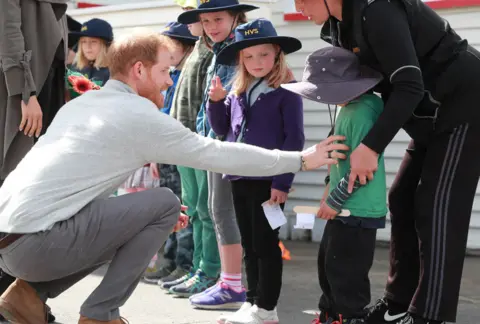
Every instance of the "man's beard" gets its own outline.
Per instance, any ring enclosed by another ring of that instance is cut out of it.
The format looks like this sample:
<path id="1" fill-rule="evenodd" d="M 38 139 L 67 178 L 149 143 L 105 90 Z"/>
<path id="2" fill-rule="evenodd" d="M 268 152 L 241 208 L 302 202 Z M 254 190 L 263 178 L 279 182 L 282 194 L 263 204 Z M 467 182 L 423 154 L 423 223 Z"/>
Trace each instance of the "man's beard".
<path id="1" fill-rule="evenodd" d="M 150 76 L 149 79 L 145 87 L 142 87 L 138 89 L 138 91 L 139 95 L 148 99 L 154 103 L 157 107 L 159 109 L 164 107 L 164 97 L 161 91 L 166 90 L 165 87 L 157 87 L 151 78 Z"/>

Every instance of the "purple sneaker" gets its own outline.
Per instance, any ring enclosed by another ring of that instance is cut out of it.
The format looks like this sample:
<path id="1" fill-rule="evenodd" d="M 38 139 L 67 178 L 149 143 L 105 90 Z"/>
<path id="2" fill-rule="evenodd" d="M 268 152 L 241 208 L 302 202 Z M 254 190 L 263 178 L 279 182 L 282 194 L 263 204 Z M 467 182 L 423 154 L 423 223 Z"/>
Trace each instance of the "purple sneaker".
<path id="1" fill-rule="evenodd" d="M 240 293 L 234 290 L 226 284 L 222 282 L 220 282 L 215 285 L 215 289 L 211 289 L 206 293 L 200 294 L 197 296 L 193 296 L 190 299 L 191 305 L 195 307 L 201 309 L 239 309 L 243 304 L 246 300 L 246 293 L 244 288 Z"/>

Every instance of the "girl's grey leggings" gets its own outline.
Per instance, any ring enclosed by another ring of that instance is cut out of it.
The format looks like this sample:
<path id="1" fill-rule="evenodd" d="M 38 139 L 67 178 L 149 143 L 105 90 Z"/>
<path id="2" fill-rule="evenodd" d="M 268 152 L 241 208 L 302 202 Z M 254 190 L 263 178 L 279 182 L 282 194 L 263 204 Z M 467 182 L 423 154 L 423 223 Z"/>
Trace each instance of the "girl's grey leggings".
<path id="1" fill-rule="evenodd" d="M 208 171 L 208 208 L 214 224 L 218 242 L 223 245 L 241 244 L 241 239 L 234 208 L 230 181 L 221 178 L 224 176 L 221 174 Z"/>

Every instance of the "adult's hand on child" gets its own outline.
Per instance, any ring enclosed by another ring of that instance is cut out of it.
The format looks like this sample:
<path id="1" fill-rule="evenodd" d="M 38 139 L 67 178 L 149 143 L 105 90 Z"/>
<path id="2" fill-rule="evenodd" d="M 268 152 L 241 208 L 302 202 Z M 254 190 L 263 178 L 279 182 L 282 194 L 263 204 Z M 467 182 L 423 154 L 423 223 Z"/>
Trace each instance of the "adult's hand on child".
<path id="1" fill-rule="evenodd" d="M 188 207 L 183 205 L 181 207 L 181 212 L 176 225 L 175 226 L 173 230 L 173 232 L 176 232 L 187 227 L 188 225 L 189 219 L 190 218 L 186 215 L 182 213 L 188 209 Z"/>
<path id="2" fill-rule="evenodd" d="M 150 172 L 153 179 L 160 179 L 160 174 L 159 170 L 158 165 L 157 163 L 150 163 Z"/>
<path id="3" fill-rule="evenodd" d="M 350 156 L 350 162 L 351 170 L 349 178 L 348 191 L 350 193 L 352 193 L 355 181 L 358 178 L 362 186 L 367 183 L 367 178 L 370 182 L 374 177 L 374 173 L 378 167 L 378 156 L 380 155 L 365 145 L 361 143 L 352 153 Z"/>
<path id="4" fill-rule="evenodd" d="M 269 201 L 270 204 L 283 204 L 287 200 L 288 194 L 282 191 L 275 189 L 272 188 L 271 191 L 271 197 Z"/>
<path id="5" fill-rule="evenodd" d="M 317 213 L 317 217 L 322 219 L 329 220 L 330 220 L 336 217 L 338 213 L 338 212 L 333 209 L 324 201 L 323 201 L 320 206 L 320 208 L 318 212 Z"/>
<path id="6" fill-rule="evenodd" d="M 316 169 L 322 166 L 327 165 L 337 164 L 339 159 L 345 159 L 346 155 L 337 151 L 348 151 L 349 147 L 345 144 L 335 143 L 333 142 L 339 141 L 343 141 L 346 137 L 338 135 L 334 135 L 329 137 L 321 142 L 307 149 L 302 152 L 302 156 L 305 162 L 304 169 L 307 170 L 311 170 Z"/>
<path id="7" fill-rule="evenodd" d="M 43 126 L 42 123 L 43 114 L 40 106 L 36 96 L 31 96 L 26 104 L 22 99 L 21 102 L 22 119 L 19 126 L 19 130 L 29 137 L 36 136 L 34 137 L 39 137 Z"/>
<path id="8" fill-rule="evenodd" d="M 227 95 L 227 90 L 223 88 L 223 86 L 221 82 L 221 79 L 217 76 L 216 76 L 212 79 L 210 89 L 208 95 L 209 95 L 209 99 L 214 102 L 218 102 L 224 99 Z"/>

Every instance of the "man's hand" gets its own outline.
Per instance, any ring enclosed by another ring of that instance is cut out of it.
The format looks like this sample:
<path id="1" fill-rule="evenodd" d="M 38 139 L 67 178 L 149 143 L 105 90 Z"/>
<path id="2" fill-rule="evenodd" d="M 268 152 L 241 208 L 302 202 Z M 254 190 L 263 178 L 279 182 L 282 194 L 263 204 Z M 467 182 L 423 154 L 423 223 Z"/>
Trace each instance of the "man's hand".
<path id="1" fill-rule="evenodd" d="M 288 194 L 282 191 L 275 189 L 272 188 L 271 191 L 271 197 L 269 201 L 269 204 L 284 204 L 287 199 Z"/>
<path id="2" fill-rule="evenodd" d="M 338 164 L 338 159 L 345 159 L 346 155 L 336 151 L 345 151 L 350 150 L 348 146 L 344 144 L 338 144 L 332 143 L 336 141 L 342 141 L 346 137 L 338 135 L 334 135 L 315 145 L 302 152 L 302 156 L 305 162 L 307 170 L 311 170 L 316 169 L 324 165 Z"/>
<path id="3" fill-rule="evenodd" d="M 209 99 L 214 102 L 218 102 L 224 100 L 227 95 L 227 90 L 223 88 L 223 86 L 219 77 L 215 76 L 212 80 L 208 95 L 209 95 Z"/>
<path id="4" fill-rule="evenodd" d="M 367 178 L 371 181 L 374 177 L 373 173 L 377 170 L 378 166 L 378 158 L 379 154 L 372 150 L 364 144 L 360 144 L 352 153 L 350 156 L 350 161 L 351 171 L 349 179 L 348 190 L 349 193 L 352 193 L 355 181 L 358 178 L 362 186 L 367 183 Z"/>
<path id="5" fill-rule="evenodd" d="M 159 170 L 158 165 L 157 163 L 150 163 L 150 172 L 153 179 L 160 179 L 160 174 Z"/>
<path id="6" fill-rule="evenodd" d="M 336 217 L 338 213 L 338 212 L 333 209 L 330 207 L 329 207 L 327 203 L 323 201 L 321 204 L 319 211 L 317 213 L 317 217 L 322 219 L 329 220 L 330 220 Z"/>
<path id="7" fill-rule="evenodd" d="M 42 121 L 43 114 L 41 108 L 39 104 L 36 96 L 31 96 L 27 104 L 26 105 L 22 99 L 21 101 L 22 119 L 18 129 L 24 133 L 24 134 L 30 137 L 34 136 L 38 138 L 40 135 L 43 126 Z"/>
<path id="8" fill-rule="evenodd" d="M 182 213 L 183 212 L 187 210 L 189 208 L 186 206 L 182 205 L 181 208 L 181 212 L 178 220 L 173 230 L 173 232 L 176 232 L 187 227 L 188 226 L 189 218 L 188 216 Z"/>

